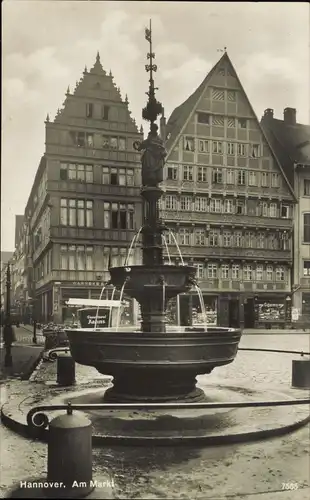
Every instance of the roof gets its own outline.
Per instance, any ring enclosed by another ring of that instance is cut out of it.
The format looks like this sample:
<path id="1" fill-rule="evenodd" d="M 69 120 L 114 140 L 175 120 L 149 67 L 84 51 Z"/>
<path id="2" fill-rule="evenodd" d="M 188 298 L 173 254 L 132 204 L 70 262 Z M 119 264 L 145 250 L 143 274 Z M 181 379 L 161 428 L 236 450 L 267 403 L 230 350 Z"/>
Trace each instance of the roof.
<path id="1" fill-rule="evenodd" d="M 213 67 L 199 86 L 184 102 L 173 111 L 167 123 L 166 129 L 167 137 L 170 133 L 170 138 L 166 141 L 166 147 L 169 156 L 180 134 L 186 125 L 193 111 L 196 107 L 206 88 L 212 76 L 219 66 L 224 62 L 230 65 L 235 75 L 235 77 L 245 97 L 249 107 L 253 115 L 256 119 L 260 130 L 271 150 L 282 174 L 293 197 L 296 201 L 292 182 L 287 177 L 286 172 L 283 168 L 282 163 L 275 150 L 265 130 L 260 123 L 244 89 L 235 69 L 226 51 L 219 60 Z"/>
<path id="2" fill-rule="evenodd" d="M 294 187 L 294 164 L 298 163 L 310 165 L 310 125 L 301 124 L 297 123 L 293 125 L 287 123 L 283 120 L 278 119 L 268 116 L 264 116 L 261 121 L 261 124 L 271 144 L 292 187 Z"/>
<path id="3" fill-rule="evenodd" d="M 224 58 L 228 58 L 227 54 L 225 53 L 216 64 L 210 71 L 202 82 L 196 90 L 180 105 L 173 111 L 167 123 L 166 128 L 166 133 L 171 135 L 166 142 L 166 147 L 168 152 L 173 148 L 174 143 L 186 122 L 191 112 L 198 102 L 203 93 L 205 88 L 216 69 L 222 62 Z"/>

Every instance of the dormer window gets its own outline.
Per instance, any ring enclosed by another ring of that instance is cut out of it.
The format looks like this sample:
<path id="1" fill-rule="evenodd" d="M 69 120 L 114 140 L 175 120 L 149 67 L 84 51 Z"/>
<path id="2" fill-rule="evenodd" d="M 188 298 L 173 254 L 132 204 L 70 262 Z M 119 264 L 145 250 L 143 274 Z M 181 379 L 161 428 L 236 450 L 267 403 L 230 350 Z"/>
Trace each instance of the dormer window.
<path id="1" fill-rule="evenodd" d="M 209 124 L 210 122 L 210 115 L 207 113 L 200 112 L 198 113 L 197 114 L 197 119 L 198 123 L 205 124 Z"/>

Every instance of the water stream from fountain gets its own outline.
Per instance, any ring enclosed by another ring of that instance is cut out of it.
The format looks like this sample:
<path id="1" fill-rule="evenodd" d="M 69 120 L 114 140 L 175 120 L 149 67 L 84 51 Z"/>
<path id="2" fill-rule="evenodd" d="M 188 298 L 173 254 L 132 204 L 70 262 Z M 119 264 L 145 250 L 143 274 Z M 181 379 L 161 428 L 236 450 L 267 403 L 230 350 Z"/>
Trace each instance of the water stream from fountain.
<path id="1" fill-rule="evenodd" d="M 124 265 L 125 267 L 128 266 L 129 262 L 129 259 L 131 255 L 131 252 L 135 249 L 142 230 L 143 228 L 143 226 L 140 227 L 140 228 L 134 236 L 132 240 L 128 251 L 127 254 Z"/>
<path id="2" fill-rule="evenodd" d="M 197 292 L 200 303 L 201 311 L 203 318 L 203 324 L 206 325 L 207 325 L 207 317 L 204 300 L 203 297 L 202 292 L 199 286 L 196 283 L 195 288 Z"/>
<path id="3" fill-rule="evenodd" d="M 100 303 L 97 308 L 95 320 L 94 329 L 98 328 L 97 327 L 97 322 L 99 313 L 100 305 Z M 103 292 L 104 292 L 108 284 L 109 283 L 107 283 L 103 285 L 99 298 L 99 302 L 102 298 Z"/>
<path id="4" fill-rule="evenodd" d="M 178 252 L 180 257 L 181 263 L 184 267 L 184 262 L 182 254 L 179 246 L 175 236 L 172 230 L 168 228 L 169 234 L 171 234 L 176 246 Z"/>
<path id="5" fill-rule="evenodd" d="M 162 238 L 164 243 L 168 258 L 169 264 L 170 265 L 172 264 L 171 259 L 171 258 L 168 246 L 167 241 L 164 235 L 162 233 Z"/>
<path id="6" fill-rule="evenodd" d="M 126 283 L 126 279 L 122 286 L 120 294 L 120 304 L 117 310 L 116 330 L 116 332 L 118 332 L 120 321 L 120 316 L 122 300 L 124 292 L 124 289 L 127 282 Z"/>

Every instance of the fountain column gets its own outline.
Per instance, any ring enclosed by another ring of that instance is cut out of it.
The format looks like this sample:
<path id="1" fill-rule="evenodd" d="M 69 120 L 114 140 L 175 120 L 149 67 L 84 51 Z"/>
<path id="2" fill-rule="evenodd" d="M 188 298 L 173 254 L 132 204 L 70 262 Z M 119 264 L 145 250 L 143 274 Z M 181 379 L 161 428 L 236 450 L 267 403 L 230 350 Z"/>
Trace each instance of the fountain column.
<path id="1" fill-rule="evenodd" d="M 152 49 L 152 34 L 150 21 L 150 28 L 145 30 L 145 37 L 150 45 L 150 50 L 147 56 L 149 63 L 145 67 L 150 74 L 149 82 L 148 101 L 142 113 L 143 118 L 150 122 L 150 131 L 146 140 L 135 146 L 138 151 L 144 150 L 142 161 L 142 185 L 141 194 L 144 200 L 143 207 L 144 212 L 143 217 L 142 242 L 143 252 L 143 265 L 149 268 L 154 267 L 154 274 L 144 291 L 143 296 L 138 298 L 141 308 L 141 330 L 145 333 L 166 333 L 165 311 L 166 307 L 165 286 L 165 278 L 157 273 L 158 266 L 163 266 L 163 253 L 162 234 L 164 227 L 159 218 L 158 202 L 163 193 L 158 184 L 163 181 L 163 169 L 166 153 L 162 139 L 158 135 L 158 127 L 155 122 L 163 110 L 162 104 L 156 101 L 153 74 L 158 68 L 153 62 L 155 55 Z"/>

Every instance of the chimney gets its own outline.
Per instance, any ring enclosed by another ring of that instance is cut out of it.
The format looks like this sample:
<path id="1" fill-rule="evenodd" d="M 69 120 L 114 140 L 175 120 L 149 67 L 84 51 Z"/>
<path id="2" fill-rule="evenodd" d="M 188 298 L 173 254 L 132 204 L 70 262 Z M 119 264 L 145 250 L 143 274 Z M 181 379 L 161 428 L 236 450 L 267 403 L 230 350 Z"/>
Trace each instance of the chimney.
<path id="1" fill-rule="evenodd" d="M 274 117 L 274 110 L 270 108 L 266 108 L 268 109 L 265 109 L 263 117 L 264 120 L 272 120 Z"/>
<path id="2" fill-rule="evenodd" d="M 284 123 L 288 124 L 289 125 L 296 125 L 296 109 L 294 108 L 285 108 L 284 111 Z"/>

